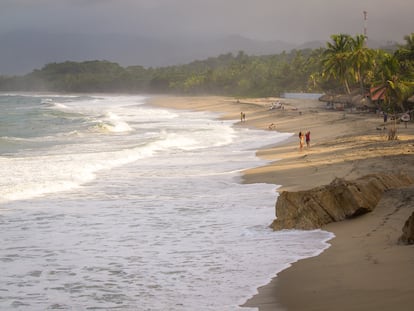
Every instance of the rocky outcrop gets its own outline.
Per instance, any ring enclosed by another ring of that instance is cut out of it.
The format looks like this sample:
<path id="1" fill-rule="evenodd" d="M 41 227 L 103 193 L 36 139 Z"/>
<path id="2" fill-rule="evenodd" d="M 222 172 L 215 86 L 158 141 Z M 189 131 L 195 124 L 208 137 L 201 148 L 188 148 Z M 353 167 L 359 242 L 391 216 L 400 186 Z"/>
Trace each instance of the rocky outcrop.
<path id="1" fill-rule="evenodd" d="M 402 236 L 400 237 L 399 242 L 405 244 L 414 244 L 414 211 L 412 214 L 407 220 L 404 225 L 402 230 L 403 232 Z"/>
<path id="2" fill-rule="evenodd" d="M 271 225 L 274 230 L 289 229 L 301 229 L 306 230 L 315 229 L 331 222 L 340 221 L 349 218 L 355 217 L 373 210 L 379 201 L 384 191 L 412 184 L 414 181 L 407 176 L 403 175 L 372 174 L 352 181 L 337 178 L 330 184 L 305 191 L 291 192 L 283 191 L 277 200 L 276 207 L 276 218 Z"/>

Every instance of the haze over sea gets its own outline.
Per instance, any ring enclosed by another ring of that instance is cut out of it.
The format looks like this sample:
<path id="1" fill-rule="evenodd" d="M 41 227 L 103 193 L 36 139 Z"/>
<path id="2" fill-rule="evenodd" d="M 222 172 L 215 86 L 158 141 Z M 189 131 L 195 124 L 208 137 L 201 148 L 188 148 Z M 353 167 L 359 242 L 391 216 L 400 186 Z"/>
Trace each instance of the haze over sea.
<path id="1" fill-rule="evenodd" d="M 189 310 L 234 310 L 277 273 L 298 259 L 315 255 L 327 247 L 326 242 L 332 234 L 322 231 L 271 231 L 268 226 L 274 217 L 274 206 L 277 195 L 274 184 L 240 184 L 241 170 L 265 164 L 254 155 L 257 148 L 282 141 L 292 134 L 261 131 L 234 126 L 234 121 L 220 121 L 218 115 L 206 112 L 179 111 L 156 108 L 147 104 L 149 98 L 142 96 L 3 94 L 0 98 L 0 231 L 0 310 L 7 310 Z"/>

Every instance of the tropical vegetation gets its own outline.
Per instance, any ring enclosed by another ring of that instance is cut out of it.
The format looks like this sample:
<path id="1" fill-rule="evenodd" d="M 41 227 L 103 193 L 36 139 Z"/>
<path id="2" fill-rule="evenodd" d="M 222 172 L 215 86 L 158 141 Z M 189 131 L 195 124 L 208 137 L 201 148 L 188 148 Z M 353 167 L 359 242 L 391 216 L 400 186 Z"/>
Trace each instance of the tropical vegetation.
<path id="1" fill-rule="evenodd" d="M 328 42 L 327 47 L 323 53 L 321 71 L 323 78 L 333 80 L 341 84 L 345 93 L 350 94 L 352 86 L 355 89 L 358 85 L 361 94 L 366 94 L 367 91 L 373 88 L 380 93 L 384 110 L 396 109 L 407 110 L 404 106 L 408 98 L 414 94 L 414 56 L 414 33 L 409 36 L 404 37 L 407 43 L 399 48 L 392 54 L 382 50 L 374 50 L 370 49 L 365 46 L 365 39 L 363 35 L 358 35 L 354 37 L 342 34 L 331 36 L 332 42 Z"/>
<path id="2" fill-rule="evenodd" d="M 391 51 L 380 49 L 371 49 L 366 46 L 366 38 L 362 35 L 351 36 L 346 34 L 333 34 L 325 48 L 298 50 L 271 55 L 259 56 L 250 56 L 241 51 L 235 55 L 230 53 L 181 65 L 156 68 L 145 68 L 141 66 L 123 67 L 116 63 L 105 61 L 96 61 L 51 63 L 24 76 L 0 76 L 0 91 L 44 91 L 67 92 L 116 92 L 192 94 L 208 94 L 238 96 L 279 96 L 284 92 L 310 92 L 342 94 L 358 93 L 362 96 L 370 95 L 372 89 L 381 94 L 381 108 L 385 111 L 406 111 L 414 107 L 406 100 L 414 94 L 414 33 L 405 37 L 406 43 Z"/>

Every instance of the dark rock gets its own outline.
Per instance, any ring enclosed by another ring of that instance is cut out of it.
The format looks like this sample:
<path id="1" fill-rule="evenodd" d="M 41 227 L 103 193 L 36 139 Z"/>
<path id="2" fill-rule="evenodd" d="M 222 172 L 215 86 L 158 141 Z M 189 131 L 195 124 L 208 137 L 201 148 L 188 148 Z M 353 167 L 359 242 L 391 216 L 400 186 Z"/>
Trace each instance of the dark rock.
<path id="1" fill-rule="evenodd" d="M 414 211 L 412 214 L 407 220 L 404 225 L 402 229 L 403 233 L 399 240 L 400 243 L 407 244 L 414 244 Z"/>
<path id="2" fill-rule="evenodd" d="M 348 181 L 337 178 L 331 184 L 314 188 L 306 191 L 290 192 L 286 191 L 282 192 L 277 201 L 276 206 L 276 218 L 271 225 L 274 230 L 289 229 L 298 229 L 309 230 L 319 228 L 328 223 L 356 217 L 369 212 L 375 208 L 381 197 L 384 192 L 390 189 L 410 185 L 414 181 L 407 176 L 401 175 L 371 174 L 353 181 Z"/>

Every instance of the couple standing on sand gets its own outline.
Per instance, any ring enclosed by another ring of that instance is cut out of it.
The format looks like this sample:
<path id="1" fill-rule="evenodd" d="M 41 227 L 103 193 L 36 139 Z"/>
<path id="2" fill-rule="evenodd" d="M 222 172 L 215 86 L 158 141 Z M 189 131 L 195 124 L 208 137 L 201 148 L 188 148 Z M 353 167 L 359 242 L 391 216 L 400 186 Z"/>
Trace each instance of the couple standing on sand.
<path id="1" fill-rule="evenodd" d="M 304 141 L 306 140 L 307 149 L 308 148 L 310 148 L 310 131 L 307 131 L 306 134 L 303 134 L 301 130 L 299 133 L 300 146 L 300 150 L 302 150 L 304 145 Z"/>
<path id="2" fill-rule="evenodd" d="M 246 121 L 246 114 L 243 112 L 240 113 L 240 118 L 241 122 Z"/>

